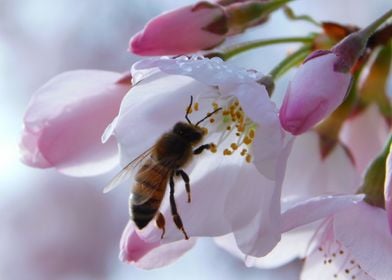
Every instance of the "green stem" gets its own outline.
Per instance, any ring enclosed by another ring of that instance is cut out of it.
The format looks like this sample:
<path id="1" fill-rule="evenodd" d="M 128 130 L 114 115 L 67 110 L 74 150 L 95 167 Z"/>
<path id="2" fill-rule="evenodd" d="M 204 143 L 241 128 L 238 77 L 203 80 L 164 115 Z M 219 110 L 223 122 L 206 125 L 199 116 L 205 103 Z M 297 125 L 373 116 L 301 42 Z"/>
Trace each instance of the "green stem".
<path id="1" fill-rule="evenodd" d="M 392 16 L 392 9 L 386 12 L 386 13 L 369 25 L 363 29 L 359 31 L 359 35 L 360 33 L 363 37 L 364 38 L 369 38 L 377 29 L 380 25 L 381 25 Z"/>
<path id="2" fill-rule="evenodd" d="M 282 76 L 285 73 L 293 67 L 299 63 L 304 60 L 305 57 L 309 54 L 311 50 L 311 46 L 309 45 L 305 45 L 299 49 L 295 52 L 288 56 L 284 59 L 276 66 L 270 71 L 269 75 L 275 80 Z"/>
<path id="3" fill-rule="evenodd" d="M 221 53 L 219 55 L 223 60 L 227 60 L 237 55 L 247 51 L 250 50 L 257 48 L 275 44 L 290 43 L 297 43 L 295 42 L 304 43 L 312 43 L 314 38 L 310 37 L 288 37 L 286 38 L 271 39 L 261 40 L 257 40 L 244 43 L 233 46 L 226 49 L 223 49 Z"/>
<path id="4" fill-rule="evenodd" d="M 291 20 L 297 21 L 300 20 L 308 22 L 317 26 L 317 27 L 321 27 L 321 24 L 315 20 L 311 17 L 307 15 L 296 15 L 293 10 L 289 7 L 288 6 L 284 6 L 283 10 L 286 16 Z"/>

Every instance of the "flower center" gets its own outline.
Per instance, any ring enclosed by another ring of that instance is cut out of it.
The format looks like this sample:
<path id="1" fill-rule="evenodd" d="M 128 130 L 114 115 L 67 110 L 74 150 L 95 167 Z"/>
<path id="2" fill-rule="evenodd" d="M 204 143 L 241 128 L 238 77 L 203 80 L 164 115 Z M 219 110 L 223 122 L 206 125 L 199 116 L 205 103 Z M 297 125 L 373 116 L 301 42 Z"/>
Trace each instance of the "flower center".
<path id="1" fill-rule="evenodd" d="M 205 125 L 204 129 L 207 134 L 209 129 L 220 134 L 217 140 L 209 150 L 214 153 L 220 152 L 225 156 L 230 156 L 237 152 L 249 163 L 252 162 L 251 147 L 255 137 L 256 125 L 251 119 L 247 117 L 237 98 L 233 97 L 230 97 L 226 99 L 222 98 L 210 100 L 210 104 L 213 111 L 221 107 L 222 109 L 208 119 L 209 125 Z M 197 100 L 193 105 L 189 113 L 199 111 L 200 106 Z"/>
<path id="2" fill-rule="evenodd" d="M 344 279 L 364 279 L 368 274 L 361 266 L 344 246 L 338 241 L 330 241 L 319 246 L 317 250 L 317 254 L 321 257 L 323 264 L 333 271 L 332 277 L 339 279 L 339 275 Z"/>

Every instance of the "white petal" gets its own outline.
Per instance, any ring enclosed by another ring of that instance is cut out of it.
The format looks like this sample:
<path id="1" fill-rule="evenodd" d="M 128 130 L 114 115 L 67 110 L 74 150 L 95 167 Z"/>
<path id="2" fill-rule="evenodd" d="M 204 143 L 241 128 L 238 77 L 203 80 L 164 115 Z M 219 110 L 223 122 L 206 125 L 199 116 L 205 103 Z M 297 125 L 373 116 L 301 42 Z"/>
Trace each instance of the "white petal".
<path id="1" fill-rule="evenodd" d="M 372 105 L 364 112 L 346 121 L 342 128 L 340 135 L 343 143 L 349 148 L 353 155 L 357 167 L 360 172 L 363 172 L 370 163 L 382 150 L 390 132 L 388 125 L 380 114 L 376 105 Z"/>
<path id="2" fill-rule="evenodd" d="M 326 158 L 322 159 L 320 150 L 319 137 L 316 132 L 310 131 L 296 137 L 288 160 L 286 173 L 283 185 L 283 197 L 309 197 L 327 194 L 332 194 L 355 193 L 360 183 L 361 179 L 360 175 L 344 148 L 338 144 Z"/>
<path id="3" fill-rule="evenodd" d="M 226 62 L 224 62 L 218 58 L 208 59 L 196 56 L 191 58 L 181 57 L 176 59 L 162 58 L 153 58 L 141 61 L 137 63 L 133 66 L 133 72 L 136 71 L 156 67 L 167 74 L 182 75 L 189 76 L 205 84 L 212 86 L 220 86 L 224 87 L 228 85 L 246 82 L 253 82 L 263 76 L 259 73 L 254 71 L 248 71 Z"/>
<path id="4" fill-rule="evenodd" d="M 191 95 L 201 94 L 212 95 L 217 93 L 214 89 L 185 76 L 163 75 L 154 75 L 149 78 L 145 79 L 131 89 L 122 102 L 118 120 L 112 124 L 116 138 L 122 148 L 122 152 L 123 162 L 128 162 L 152 146 L 159 137 L 165 132 L 171 130 L 175 123 L 179 121 L 185 121 L 185 115 L 186 109 L 189 104 Z"/>
<path id="5" fill-rule="evenodd" d="M 330 216 L 338 212 L 349 208 L 363 200 L 364 196 L 362 193 L 358 195 L 342 195 L 313 197 L 308 199 L 299 199 L 292 201 L 286 201 L 282 206 L 283 210 L 282 219 L 282 232 L 285 232 L 299 226 L 316 221 L 323 218 Z"/>
<path id="6" fill-rule="evenodd" d="M 311 239 L 314 234 L 314 230 L 318 225 L 310 224 L 283 234 L 280 241 L 274 249 L 265 256 L 258 258 L 250 256 L 247 256 L 240 251 L 237 246 L 233 235 L 231 234 L 215 238 L 217 245 L 226 250 L 233 255 L 245 260 L 247 266 L 266 269 L 277 268 L 290 262 L 297 258 L 301 258 L 305 257 L 306 250 Z"/>

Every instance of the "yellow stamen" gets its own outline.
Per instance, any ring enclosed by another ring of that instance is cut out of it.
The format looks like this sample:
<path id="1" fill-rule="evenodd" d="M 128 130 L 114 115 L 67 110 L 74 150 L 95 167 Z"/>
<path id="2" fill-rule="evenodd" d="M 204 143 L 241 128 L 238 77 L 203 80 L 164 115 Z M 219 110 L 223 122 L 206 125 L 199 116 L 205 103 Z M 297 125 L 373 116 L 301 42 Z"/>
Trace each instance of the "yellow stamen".
<path id="1" fill-rule="evenodd" d="M 228 149 L 226 149 L 223 151 L 223 155 L 231 155 L 232 153 L 233 152 Z"/>
<path id="2" fill-rule="evenodd" d="M 213 143 L 212 142 L 209 149 L 212 153 L 216 153 L 217 151 L 217 146 Z"/>
<path id="3" fill-rule="evenodd" d="M 199 104 L 197 101 L 194 105 L 194 110 L 197 111 L 199 110 Z"/>
<path id="4" fill-rule="evenodd" d="M 246 145 L 248 145 L 252 143 L 254 141 L 252 139 L 247 136 L 246 136 L 243 141 Z"/>
<path id="5" fill-rule="evenodd" d="M 238 145 L 236 143 L 232 143 L 230 146 L 233 150 L 237 150 L 238 149 Z"/>
<path id="6" fill-rule="evenodd" d="M 249 154 L 247 154 L 245 159 L 246 159 L 247 162 L 250 163 L 252 159 L 252 156 Z"/>
<path id="7" fill-rule="evenodd" d="M 250 129 L 248 135 L 250 138 L 254 139 L 255 135 L 255 131 L 252 129 Z"/>
<path id="8" fill-rule="evenodd" d="M 240 154 L 242 155 L 240 156 L 245 156 L 247 152 L 247 149 L 243 149 Z"/>

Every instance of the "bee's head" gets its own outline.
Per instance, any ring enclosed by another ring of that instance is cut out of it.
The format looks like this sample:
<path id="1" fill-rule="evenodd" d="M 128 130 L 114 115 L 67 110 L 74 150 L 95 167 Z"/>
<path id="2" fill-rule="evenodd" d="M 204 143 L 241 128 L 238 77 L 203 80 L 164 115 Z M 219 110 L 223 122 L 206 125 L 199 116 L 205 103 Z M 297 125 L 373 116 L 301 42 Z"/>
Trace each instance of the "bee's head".
<path id="1" fill-rule="evenodd" d="M 172 131 L 172 132 L 181 137 L 192 144 L 196 144 L 200 141 L 201 141 L 204 135 L 204 133 L 203 129 L 192 124 L 190 124 L 183 122 L 179 122 L 177 123 L 176 123 Z"/>

